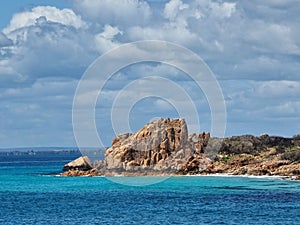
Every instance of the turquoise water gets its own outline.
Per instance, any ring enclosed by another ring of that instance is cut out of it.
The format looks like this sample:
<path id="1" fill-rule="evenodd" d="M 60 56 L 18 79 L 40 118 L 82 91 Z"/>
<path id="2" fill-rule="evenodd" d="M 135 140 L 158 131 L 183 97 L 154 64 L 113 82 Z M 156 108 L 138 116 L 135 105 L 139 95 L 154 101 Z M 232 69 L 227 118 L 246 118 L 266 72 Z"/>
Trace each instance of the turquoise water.
<path id="1" fill-rule="evenodd" d="M 39 156 L 0 156 L 0 224 L 300 224 L 300 182 L 266 178 L 228 177 L 172 177 L 156 184 L 145 186 L 127 186 L 113 182 L 103 177 L 60 177 L 48 175 L 60 171 L 62 166 L 67 162 L 77 157 L 73 155 L 49 155 Z M 118 177 L 118 182 L 137 183 L 153 181 L 152 177 Z"/>

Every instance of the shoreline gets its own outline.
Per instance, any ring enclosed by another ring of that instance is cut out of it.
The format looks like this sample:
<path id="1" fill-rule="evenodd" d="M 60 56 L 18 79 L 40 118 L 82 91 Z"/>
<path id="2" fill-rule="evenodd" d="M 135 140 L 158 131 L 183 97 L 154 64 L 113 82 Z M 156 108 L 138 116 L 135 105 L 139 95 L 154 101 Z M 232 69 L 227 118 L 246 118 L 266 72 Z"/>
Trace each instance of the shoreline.
<path id="1" fill-rule="evenodd" d="M 298 177 L 296 176 L 289 176 L 271 175 L 253 175 L 249 174 L 241 175 L 228 174 L 224 173 L 225 174 L 220 173 L 218 174 L 213 174 L 195 175 L 182 175 L 185 176 L 199 176 L 216 177 L 230 177 L 228 178 L 235 177 L 240 177 L 251 178 L 268 179 L 278 179 L 285 180 L 300 181 L 300 180 L 295 179 Z"/>
<path id="2" fill-rule="evenodd" d="M 194 174 L 178 175 L 174 174 L 168 175 L 166 174 L 156 175 L 109 175 L 111 176 L 105 175 L 90 175 L 70 176 L 64 176 L 63 173 L 59 173 L 61 174 L 47 175 L 44 176 L 64 177 L 102 177 L 106 178 L 113 177 L 122 177 L 126 178 L 139 177 L 159 177 L 157 178 L 164 177 L 170 177 L 168 178 L 175 177 L 222 177 L 233 178 L 237 177 L 246 178 L 268 179 L 276 179 L 292 181 L 296 181 L 300 182 L 300 181 L 299 177 L 295 176 L 290 176 L 270 175 L 253 175 L 249 174 L 241 175 L 236 175 L 228 173 L 205 174 Z"/>

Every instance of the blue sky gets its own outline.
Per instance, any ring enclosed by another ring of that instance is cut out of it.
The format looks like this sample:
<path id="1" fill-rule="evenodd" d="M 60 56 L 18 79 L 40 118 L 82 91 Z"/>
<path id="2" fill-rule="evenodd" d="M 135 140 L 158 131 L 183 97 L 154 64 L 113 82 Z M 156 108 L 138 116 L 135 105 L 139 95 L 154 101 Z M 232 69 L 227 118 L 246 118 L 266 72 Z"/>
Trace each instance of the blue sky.
<path id="1" fill-rule="evenodd" d="M 76 87 L 84 72 L 95 59 L 106 52 L 125 43 L 151 39 L 170 41 L 190 49 L 201 57 L 208 65 L 220 83 L 227 108 L 227 123 L 226 136 L 245 134 L 258 134 L 267 133 L 274 135 L 290 136 L 300 133 L 300 10 L 299 0 L 232 1 L 196 0 L 184 1 L 176 0 L 166 1 L 118 0 L 114 1 L 72 0 L 39 0 L 35 1 L 2 0 L 0 10 L 0 130 L 0 147 L 49 146 L 76 146 L 72 125 L 72 105 Z M 190 132 L 210 131 L 211 124 L 210 109 L 205 96 L 183 72 L 166 65 L 158 63 L 145 63 L 130 66 L 116 73 L 109 81 L 103 90 L 103 95 L 97 102 L 95 113 L 97 128 L 105 145 L 109 145 L 114 134 L 110 120 L 112 103 L 120 91 L 131 82 L 149 75 L 160 75 L 173 81 L 186 90 L 195 104 L 199 113 L 200 129 L 189 123 Z M 132 107 L 129 122 L 133 132 L 155 117 L 177 117 L 178 113 L 169 102 L 158 97 L 150 97 L 141 100 Z M 144 89 L 136 86 L 136 93 L 143 93 Z M 185 107 L 179 101 L 179 107 Z"/>

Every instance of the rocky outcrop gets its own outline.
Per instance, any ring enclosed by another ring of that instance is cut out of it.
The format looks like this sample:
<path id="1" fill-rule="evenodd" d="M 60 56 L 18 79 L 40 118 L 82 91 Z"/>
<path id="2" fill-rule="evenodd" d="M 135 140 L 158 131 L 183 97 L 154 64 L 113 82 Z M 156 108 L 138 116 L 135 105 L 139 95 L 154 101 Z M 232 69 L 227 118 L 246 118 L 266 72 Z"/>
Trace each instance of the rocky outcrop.
<path id="1" fill-rule="evenodd" d="M 101 173 L 98 172 L 96 168 L 88 170 L 85 171 L 81 170 L 68 170 L 61 174 L 61 176 L 69 177 L 80 176 L 101 176 Z"/>
<path id="2" fill-rule="evenodd" d="M 235 175 L 254 175 L 258 176 L 263 175 L 268 175 L 273 176 L 271 175 L 286 176 L 295 177 L 300 176 L 300 164 L 289 160 L 282 160 L 280 155 L 274 155 L 270 156 L 269 154 L 270 150 L 256 156 L 245 154 L 229 156 L 224 156 L 207 167 L 206 171 L 201 172 L 204 174 L 210 174 L 223 173 Z"/>
<path id="3" fill-rule="evenodd" d="M 203 173 L 213 174 L 218 173 L 226 173 L 236 175 L 272 175 L 296 177 L 296 179 L 300 179 L 300 146 L 298 141 L 299 135 L 292 138 L 287 138 L 275 136 L 270 136 L 265 134 L 258 137 L 250 135 L 238 136 L 226 138 L 223 140 L 222 145 L 215 158 L 214 161 Z"/>
<path id="4" fill-rule="evenodd" d="M 68 163 L 63 167 L 63 171 L 73 171 L 71 170 L 78 171 L 88 171 L 92 169 L 93 169 L 92 165 L 88 157 L 86 156 L 82 156 Z"/>
<path id="5" fill-rule="evenodd" d="M 175 173 L 188 167 L 187 162 L 195 160 L 196 157 L 199 165 L 203 157 L 198 158 L 193 155 L 203 153 L 203 150 L 209 139 L 209 134 L 203 133 L 199 135 L 193 134 L 188 136 L 187 126 L 184 119 L 176 119 L 170 120 L 169 118 L 163 119 L 161 118 L 149 123 L 140 130 L 134 134 L 123 134 L 116 137 L 112 142 L 112 146 L 107 149 L 104 162 L 106 173 L 108 172 L 117 173 L 115 172 L 123 173 L 121 172 L 130 173 L 147 172 L 151 174 L 156 173 Z"/>
<path id="6" fill-rule="evenodd" d="M 97 161 L 92 164 L 87 157 L 81 157 L 69 163 L 64 166 L 65 176 L 101 175 L 166 175 L 205 174 L 226 173 L 240 175 L 244 174 L 255 175 L 270 175 L 293 176 L 300 178 L 300 136 L 298 135 L 291 138 L 287 138 L 275 136 L 263 135 L 257 137 L 252 135 L 235 136 L 226 138 L 220 138 L 210 137 L 210 133 L 188 134 L 187 126 L 185 120 L 180 118 L 178 119 L 161 118 L 153 121 L 147 124 L 140 130 L 133 134 L 129 133 L 119 135 L 113 139 L 111 147 L 106 150 L 104 161 Z"/>

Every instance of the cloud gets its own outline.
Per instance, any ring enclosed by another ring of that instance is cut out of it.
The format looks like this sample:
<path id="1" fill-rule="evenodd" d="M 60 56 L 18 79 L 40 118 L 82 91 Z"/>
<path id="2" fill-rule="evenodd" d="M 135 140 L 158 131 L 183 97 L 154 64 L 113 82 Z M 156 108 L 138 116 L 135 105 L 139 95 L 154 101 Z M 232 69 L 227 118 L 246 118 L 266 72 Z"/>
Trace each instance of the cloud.
<path id="1" fill-rule="evenodd" d="M 220 79 L 229 79 L 252 80 L 260 81 L 273 80 L 287 80 L 296 81 L 300 79 L 296 74 L 299 74 L 300 70 L 300 64 L 295 57 L 290 57 L 276 57 L 273 55 L 259 56 L 261 55 L 253 55 L 253 58 L 240 59 L 240 61 L 236 61 L 236 64 L 231 66 L 225 63 L 219 63 L 221 64 L 219 68 L 215 68 L 218 66 L 218 63 L 212 66 L 216 72 L 221 74 L 217 77 Z"/>
<path id="2" fill-rule="evenodd" d="M 255 47 L 257 51 L 265 53 L 270 53 L 270 52 L 274 53 L 293 54 L 300 54 L 300 50 L 299 46 L 295 42 L 294 37 L 292 37 L 293 30 L 290 26 L 271 23 L 269 25 L 262 21 L 254 21 L 251 27 L 251 31 L 245 39 L 251 42 Z"/>
<path id="3" fill-rule="evenodd" d="M 272 135 L 279 135 L 290 136 L 299 133 L 299 112 L 300 114 L 299 101 L 300 95 L 298 91 L 300 83 L 299 81 L 288 81 L 284 80 L 278 81 L 260 81 L 238 80 L 233 81 L 221 81 L 221 84 L 226 101 L 228 121 L 227 124 L 227 135 L 254 134 L 268 133 Z"/>
<path id="4" fill-rule="evenodd" d="M 181 11 L 189 8 L 189 6 L 188 4 L 184 4 L 182 1 L 178 0 L 171 0 L 170 2 L 166 3 L 164 10 L 164 14 L 165 18 L 167 18 L 171 20 L 174 20 L 180 12 Z"/>
<path id="5" fill-rule="evenodd" d="M 7 87 L 12 83 L 22 83 L 25 79 L 26 81 L 26 76 L 23 75 L 15 70 L 12 66 L 7 63 L 7 60 L 1 60 L 0 63 L 0 87 Z"/>
<path id="6" fill-rule="evenodd" d="M 7 46 L 11 46 L 13 43 L 11 39 L 7 38 L 7 36 L 2 32 L 0 32 L 0 48 L 3 47 Z"/>
<path id="7" fill-rule="evenodd" d="M 260 96 L 260 98 L 275 98 L 278 100 L 286 100 L 288 101 L 292 99 L 296 99 L 298 100 L 300 93 L 299 95 L 300 85 L 300 81 L 290 81 L 283 80 L 279 81 L 271 81 L 259 82 L 257 86 L 256 85 L 256 89 L 255 93 L 257 97 Z"/>
<path id="8" fill-rule="evenodd" d="M 90 0 L 73 0 L 73 3 L 76 10 L 78 12 L 86 19 L 95 23 L 104 24 L 110 24 L 114 26 L 127 26 L 139 24 L 143 24 L 147 23 L 151 15 L 151 9 L 149 5 L 146 1 L 138 0 L 117 0 L 113 1 L 107 0 L 96 1 Z"/>
<path id="9" fill-rule="evenodd" d="M 78 81 L 71 79 L 43 78 L 36 81 L 31 85 L 26 87 L 11 87 L 0 90 L 0 100 L 2 105 L 1 109 L 0 120 L 1 120 L 0 129 L 4 131 L 5 130 L 3 137 L 0 137 L 1 146 L 52 146 L 56 144 L 67 146 L 71 146 L 75 144 L 72 132 L 72 116 L 71 112 L 73 95 Z M 12 137 L 19 137 L 12 141 Z"/>
<path id="10" fill-rule="evenodd" d="M 267 8 L 269 15 L 274 17 L 278 14 L 276 6 L 270 2 L 259 3 L 259 7 L 255 8 L 253 4 L 242 2 L 191 1 L 183 2 L 179 0 L 173 0 L 161 5 L 162 9 L 158 9 L 144 1 L 133 0 L 129 1 L 92 1 L 88 0 L 82 1 L 73 1 L 75 12 L 70 9 L 58 9 L 54 7 L 36 7 L 29 11 L 16 14 L 12 19 L 10 25 L 5 29 L 9 38 L 13 40 L 15 44 L 14 49 L 2 50 L 2 58 L 15 51 L 18 57 L 10 63 L 16 65 L 14 70 L 26 77 L 34 70 L 31 76 L 50 76 L 54 74 L 63 75 L 64 68 L 73 65 L 80 66 L 78 75 L 83 72 L 85 67 L 97 56 L 124 43 L 146 39 L 157 39 L 171 41 L 190 48 L 201 56 L 221 79 L 281 79 L 286 76 L 293 81 L 299 72 L 297 58 L 291 58 L 299 54 L 300 34 L 293 19 L 282 18 L 282 22 L 275 22 L 266 15 L 258 16 L 254 20 L 251 16 L 256 14 L 260 15 L 261 8 Z M 42 68 L 34 68 L 34 64 L 38 59 Z M 56 69 L 51 68 L 51 59 L 55 60 Z M 66 74 L 72 74 L 76 69 L 70 69 Z M 143 23 L 145 18 L 153 23 Z M 288 2 L 284 5 L 290 9 L 290 3 Z"/>
<path id="11" fill-rule="evenodd" d="M 218 17 L 222 19 L 231 17 L 234 12 L 235 14 L 236 8 L 236 3 L 232 3 L 226 2 L 220 3 L 214 2 L 210 2 L 210 6 L 212 13 L 213 11 L 214 16 Z"/>
<path id="12" fill-rule="evenodd" d="M 300 83 L 299 81 L 286 81 L 284 80 L 280 81 L 236 81 L 234 86 L 230 81 L 222 82 L 223 92 L 225 96 L 228 110 L 228 114 L 231 122 L 236 120 L 249 121 L 255 121 L 263 124 L 265 118 L 276 120 L 280 123 L 279 112 L 281 117 L 284 113 L 286 118 L 299 117 L 296 115 L 300 113 L 298 105 L 299 105 L 299 99 L 300 95 L 298 91 Z M 290 111 L 286 108 L 290 105 Z M 295 114 L 290 114 L 291 110 Z M 286 115 L 284 112 L 286 110 Z"/>
<path id="13" fill-rule="evenodd" d="M 255 5 L 248 2 L 237 2 L 193 1 L 183 2 L 174 0 L 166 3 L 162 14 L 167 20 L 163 20 L 156 19 L 157 23 L 151 24 L 147 26 L 132 26 L 124 30 L 124 35 L 130 41 L 134 41 L 144 39 L 158 39 L 171 41 L 187 47 L 199 54 L 208 64 L 218 76 L 221 79 L 252 79 L 256 80 L 265 79 L 282 79 L 285 75 L 290 79 L 297 79 L 298 69 L 299 67 L 297 57 L 293 58 L 295 55 L 299 55 L 300 38 L 300 34 L 296 24 L 296 15 L 292 18 L 288 18 L 281 16 L 278 22 L 278 15 L 286 14 L 285 8 L 279 10 L 270 2 L 260 2 L 259 7 L 255 8 Z M 260 14 L 261 7 L 268 9 L 267 13 L 262 15 Z M 290 4 L 286 2 L 286 6 L 290 11 L 291 7 Z M 280 72 L 276 72 L 276 68 L 280 68 Z M 260 15 L 253 18 L 256 13 Z M 156 26 L 158 22 L 161 26 Z"/>
<path id="14" fill-rule="evenodd" d="M 72 26 L 77 29 L 86 27 L 86 23 L 82 20 L 80 16 L 76 15 L 71 9 L 63 9 L 61 10 L 55 7 L 49 6 L 40 6 L 32 8 L 30 11 L 27 11 L 15 14 L 11 20 L 9 26 L 2 31 L 6 34 L 12 33 L 10 32 L 26 27 L 33 26 L 40 21 L 41 22 L 39 19 L 43 18 L 49 21 L 62 24 L 68 26 Z"/>
<path id="15" fill-rule="evenodd" d="M 58 143 L 66 143 L 62 138 L 72 134 L 70 112 L 76 84 L 86 69 L 99 55 L 128 42 L 151 39 L 171 41 L 189 48 L 203 59 L 220 81 L 226 101 L 228 112 L 228 135 L 239 134 L 244 132 L 258 134 L 265 132 L 288 135 L 297 132 L 299 120 L 300 43 L 299 15 L 300 5 L 297 0 L 236 1 L 192 0 L 187 1 L 175 0 L 157 2 L 138 0 L 97 1 L 89 0 L 71 0 L 71 9 L 60 9 L 53 6 L 39 6 L 13 15 L 9 24 L 0 33 L 0 97 L 3 107 L 1 114 L 1 128 L 7 132 L 1 143 L 18 135 L 16 130 L 21 131 L 22 136 L 26 137 L 26 128 L 32 130 L 25 144 L 34 145 L 34 135 L 40 138 L 39 143 L 51 143 L 46 136 L 39 136 L 44 127 L 50 126 L 48 137 L 59 139 Z M 109 145 L 112 136 L 109 126 L 109 110 L 115 97 L 121 89 L 132 81 L 150 76 L 160 76 L 172 80 L 185 89 L 195 102 L 206 131 L 210 129 L 209 106 L 204 95 L 185 74 L 170 66 L 152 62 L 134 65 L 117 72 L 107 83 L 98 102 L 97 114 L 101 129 L 104 130 Z M 161 100 L 141 102 L 139 110 L 135 111 L 133 122 L 141 126 L 150 119 L 170 111 L 167 103 Z M 142 83 L 134 89 L 123 93 L 127 95 L 125 103 L 138 94 L 146 94 L 149 87 L 148 83 Z M 91 90 L 87 90 L 80 100 L 83 107 L 89 102 L 89 96 L 95 87 L 91 83 Z M 151 48 L 133 50 L 130 54 L 143 54 Z M 179 101 L 175 103 L 186 110 L 186 102 Z M 163 52 L 164 57 L 171 57 L 173 52 Z M 185 59 L 180 63 L 189 63 L 189 59 Z M 60 134 L 55 135 L 56 130 L 61 130 Z M 161 88 L 154 89 L 158 94 Z"/>
<path id="16" fill-rule="evenodd" d="M 150 27 L 138 27 L 140 26 L 129 28 L 127 32 L 130 40 L 132 41 L 143 40 L 164 40 L 173 42 L 184 45 L 188 47 L 192 45 L 197 43 L 201 45 L 201 39 L 195 34 L 185 27 L 179 27 L 175 26 L 175 27 L 171 24 L 165 24 L 158 28 Z"/>
<path id="17" fill-rule="evenodd" d="M 86 31 L 87 27 L 84 21 L 70 9 L 58 9 L 54 7 L 44 6 L 34 7 L 31 11 L 18 13 L 14 15 L 8 27 L 4 29 L 5 36 L 9 37 L 12 40 L 9 46 L 0 48 L 1 56 L 6 59 L 0 63 L 0 79 L 7 82 L 12 81 L 27 83 L 32 84 L 37 79 L 41 77 L 58 77 L 62 76 L 67 77 L 81 76 L 84 70 L 98 54 L 94 47 L 89 44 L 95 42 L 94 35 L 90 34 Z"/>
<path id="18" fill-rule="evenodd" d="M 95 35 L 95 39 L 96 45 L 97 48 L 100 53 L 103 53 L 116 47 L 120 45 L 121 43 L 117 42 L 119 41 L 114 40 L 116 35 L 123 35 L 123 33 L 118 27 L 114 27 L 107 24 L 104 27 L 104 28 L 103 32 L 100 33 Z"/>

